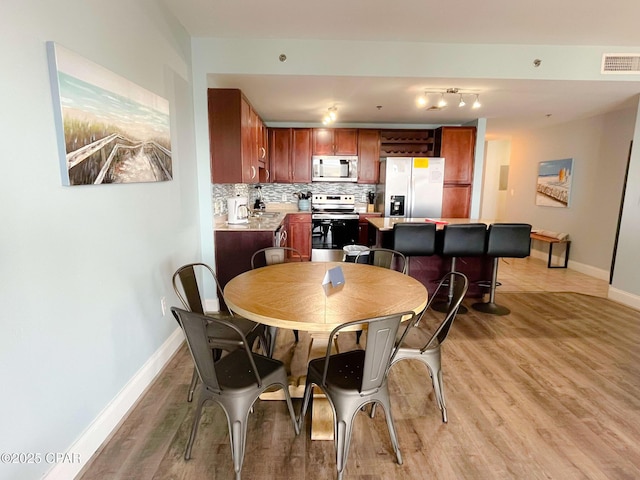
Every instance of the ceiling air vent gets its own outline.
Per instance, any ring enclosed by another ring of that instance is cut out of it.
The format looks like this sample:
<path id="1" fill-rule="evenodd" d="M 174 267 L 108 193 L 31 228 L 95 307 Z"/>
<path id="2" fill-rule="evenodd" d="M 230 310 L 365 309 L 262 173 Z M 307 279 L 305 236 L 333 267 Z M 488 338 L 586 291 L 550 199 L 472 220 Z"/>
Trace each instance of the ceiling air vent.
<path id="1" fill-rule="evenodd" d="M 640 73 L 640 54 L 604 54 L 603 57 L 601 72 L 603 74 L 635 74 Z"/>

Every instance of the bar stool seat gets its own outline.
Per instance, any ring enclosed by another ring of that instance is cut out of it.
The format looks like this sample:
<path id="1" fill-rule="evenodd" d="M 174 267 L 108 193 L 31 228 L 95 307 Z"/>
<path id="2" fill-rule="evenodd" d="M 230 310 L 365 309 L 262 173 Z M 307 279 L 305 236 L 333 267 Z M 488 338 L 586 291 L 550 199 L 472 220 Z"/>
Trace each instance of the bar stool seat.
<path id="1" fill-rule="evenodd" d="M 444 226 L 442 233 L 442 245 L 438 253 L 444 257 L 451 257 L 451 264 L 449 273 L 457 272 L 456 267 L 457 257 L 475 257 L 484 255 L 487 232 L 487 226 L 483 223 L 471 223 L 467 224 L 448 224 Z M 432 304 L 432 308 L 439 312 L 448 312 L 453 298 L 454 285 L 450 284 L 448 288 L 447 301 L 436 301 Z M 467 308 L 461 304 L 457 314 L 467 313 Z M 451 274 L 450 279 L 456 277 Z"/>
<path id="2" fill-rule="evenodd" d="M 485 313 L 497 315 L 505 315 L 511 312 L 508 308 L 495 304 L 495 293 L 497 282 L 498 262 L 500 258 L 523 258 L 530 255 L 530 241 L 531 225 L 519 223 L 496 223 L 490 225 L 487 231 L 486 256 L 493 257 L 493 262 L 492 277 L 490 285 L 490 297 L 488 302 L 479 302 L 472 305 L 475 310 Z"/>
<path id="3" fill-rule="evenodd" d="M 396 223 L 393 227 L 393 240 L 394 244 L 393 249 L 401 253 L 407 258 L 406 273 L 410 275 L 410 256 L 431 256 L 435 254 L 436 250 L 435 246 L 436 232 L 436 227 L 435 223 L 408 223 Z"/>

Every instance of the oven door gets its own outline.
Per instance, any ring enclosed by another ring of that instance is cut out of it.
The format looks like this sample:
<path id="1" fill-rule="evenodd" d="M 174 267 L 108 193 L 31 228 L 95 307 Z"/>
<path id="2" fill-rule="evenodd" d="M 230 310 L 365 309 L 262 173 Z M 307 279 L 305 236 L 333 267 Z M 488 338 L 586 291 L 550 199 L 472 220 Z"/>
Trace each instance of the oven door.
<path id="1" fill-rule="evenodd" d="M 312 219 L 312 261 L 342 261 L 344 256 L 343 246 L 355 244 L 358 238 L 359 232 L 358 219 L 324 219 Z"/>

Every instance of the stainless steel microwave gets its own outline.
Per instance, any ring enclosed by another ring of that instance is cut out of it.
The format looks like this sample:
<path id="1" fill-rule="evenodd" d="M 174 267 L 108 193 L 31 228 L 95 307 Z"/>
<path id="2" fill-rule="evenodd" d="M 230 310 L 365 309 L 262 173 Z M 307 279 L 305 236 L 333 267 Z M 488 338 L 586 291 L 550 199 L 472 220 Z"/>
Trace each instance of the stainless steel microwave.
<path id="1" fill-rule="evenodd" d="M 312 156 L 312 181 L 343 182 L 356 182 L 358 171 L 357 164 L 358 160 L 358 156 Z"/>

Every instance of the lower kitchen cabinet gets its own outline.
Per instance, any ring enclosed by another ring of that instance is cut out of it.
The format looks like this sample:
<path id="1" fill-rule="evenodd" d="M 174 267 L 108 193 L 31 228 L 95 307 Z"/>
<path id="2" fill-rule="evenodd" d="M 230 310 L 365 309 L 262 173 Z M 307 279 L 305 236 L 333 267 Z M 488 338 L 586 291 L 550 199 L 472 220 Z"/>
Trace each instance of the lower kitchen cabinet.
<path id="1" fill-rule="evenodd" d="M 382 216 L 382 213 L 361 213 L 359 216 L 359 237 L 358 244 L 369 247 L 375 245 L 375 240 L 371 241 L 369 237 L 369 225 L 368 218 L 374 217 L 378 217 Z M 375 237 L 372 238 L 375 239 Z"/>
<path id="2" fill-rule="evenodd" d="M 273 246 L 274 231 L 215 231 L 214 236 L 215 242 L 216 274 L 220 283 L 222 288 L 234 277 L 251 269 L 251 258 L 254 252 L 262 248 Z"/>
<path id="3" fill-rule="evenodd" d="M 287 215 L 285 222 L 287 234 L 287 246 L 294 248 L 299 251 L 302 257 L 303 261 L 309 261 L 311 258 L 311 234 L 312 228 L 311 213 L 299 213 L 297 214 L 291 213 Z"/>

